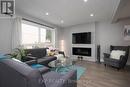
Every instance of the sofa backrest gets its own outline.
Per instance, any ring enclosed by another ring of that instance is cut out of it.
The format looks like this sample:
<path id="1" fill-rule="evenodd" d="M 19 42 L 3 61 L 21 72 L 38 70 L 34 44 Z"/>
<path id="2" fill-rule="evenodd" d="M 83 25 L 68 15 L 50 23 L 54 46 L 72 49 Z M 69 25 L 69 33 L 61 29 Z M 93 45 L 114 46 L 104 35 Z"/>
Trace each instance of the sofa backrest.
<path id="1" fill-rule="evenodd" d="M 10 59 L 2 59 L 4 60 L 0 60 L 0 87 L 45 87 L 42 76 L 38 70 L 33 69 L 24 63 L 20 62 Z"/>
<path id="2" fill-rule="evenodd" d="M 45 57 L 47 55 L 47 51 L 46 48 L 37 48 L 33 49 L 26 49 L 28 55 L 29 54 L 31 56 L 39 58 Z"/>

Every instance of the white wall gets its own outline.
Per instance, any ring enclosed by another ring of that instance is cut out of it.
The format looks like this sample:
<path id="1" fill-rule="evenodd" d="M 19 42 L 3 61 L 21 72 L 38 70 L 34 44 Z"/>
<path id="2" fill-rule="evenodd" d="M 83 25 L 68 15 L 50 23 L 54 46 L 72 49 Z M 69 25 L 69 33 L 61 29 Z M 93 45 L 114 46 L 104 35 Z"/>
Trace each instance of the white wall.
<path id="1" fill-rule="evenodd" d="M 11 51 L 11 32 L 13 25 L 13 20 L 11 19 L 0 19 L 0 53 L 5 53 L 3 54 L 8 53 Z"/>
<path id="2" fill-rule="evenodd" d="M 5 53 L 10 53 L 11 51 L 11 47 L 12 41 L 11 43 L 12 39 L 11 41 L 12 37 L 11 39 L 12 30 L 14 26 L 14 19 L 12 18 L 0 18 L 0 53 L 7 54 Z M 59 42 L 58 41 L 58 37 L 57 39 L 59 32 L 58 31 L 60 28 L 50 24 L 48 24 L 42 21 L 37 19 L 38 18 L 28 17 L 28 16 L 24 14 L 24 16 L 23 14 L 19 15 L 17 15 L 28 19 L 35 21 L 39 23 L 45 24 L 53 27 L 57 29 L 56 33 L 56 37 L 55 41 L 56 43 L 56 47 L 57 47 Z"/>
<path id="3" fill-rule="evenodd" d="M 125 24 L 130 24 L 127 22 L 123 22 L 112 24 L 110 23 L 112 22 L 97 22 L 96 25 L 96 43 L 100 45 L 101 45 L 101 57 L 103 60 L 103 55 L 104 51 L 106 53 L 110 53 L 110 45 L 114 45 L 118 46 L 117 45 L 121 46 L 125 46 L 130 45 L 130 41 L 128 41 L 124 40 L 123 33 L 123 29 Z M 129 57 L 128 63 L 130 64 L 130 59 Z"/>
<path id="4" fill-rule="evenodd" d="M 60 46 L 60 42 L 62 38 L 62 29 L 61 28 L 57 28 L 56 31 L 56 37 L 55 35 L 56 39 L 55 42 L 56 48 L 59 48 Z"/>
<path id="5" fill-rule="evenodd" d="M 65 39 L 65 44 L 64 49 L 65 47 L 65 53 L 69 56 L 71 56 L 71 50 L 72 46 L 75 46 L 73 45 L 72 44 L 72 38 L 71 34 L 74 32 L 83 32 L 87 31 L 85 32 L 91 31 L 95 33 L 92 36 L 93 44 L 91 46 L 93 45 L 93 48 L 95 44 L 95 51 L 96 49 L 96 45 L 99 45 L 97 44 L 101 45 L 101 59 L 103 59 L 103 54 L 104 52 L 109 53 L 110 47 L 110 45 L 122 45 L 120 46 L 130 45 L 130 41 L 125 41 L 123 35 L 123 31 L 124 25 L 129 24 L 130 24 L 130 20 L 126 20 L 128 21 L 124 21 L 117 23 L 112 24 L 111 22 L 107 21 L 99 22 L 91 23 L 80 25 L 72 26 L 74 27 L 65 28 L 61 30 L 61 34 L 57 37 L 61 37 L 64 41 Z M 94 55 L 93 55 L 96 59 L 96 52 L 93 52 Z M 130 64 L 130 58 L 129 56 L 128 64 Z M 80 45 L 78 46 L 82 46 L 84 45 Z M 90 45 L 86 45 L 86 47 L 88 46 Z M 95 40 L 94 38 L 95 36 Z"/>
<path id="6" fill-rule="evenodd" d="M 66 28 L 61 30 L 61 33 L 59 37 L 61 37 L 61 40 L 64 40 L 64 48 L 65 54 L 68 56 L 75 57 L 77 56 L 72 55 L 72 47 L 85 47 L 92 48 L 92 56 L 91 57 L 87 57 L 83 58 L 86 59 L 90 60 L 95 61 L 95 23 L 89 23 L 87 24 L 77 25 L 72 27 Z M 91 32 L 92 36 L 91 42 L 92 40 L 92 44 L 77 44 L 79 45 L 75 44 L 77 45 L 73 44 L 72 43 L 72 33 L 79 33 L 80 32 Z"/>
<path id="7" fill-rule="evenodd" d="M 31 16 L 22 12 L 17 11 L 16 14 L 17 16 L 28 19 L 29 20 L 40 23 L 46 25 L 47 25 L 56 29 L 55 36 L 55 45 L 58 49 L 59 41 L 59 36 L 58 38 L 61 28 L 61 27 L 51 24 L 45 21 Z"/>

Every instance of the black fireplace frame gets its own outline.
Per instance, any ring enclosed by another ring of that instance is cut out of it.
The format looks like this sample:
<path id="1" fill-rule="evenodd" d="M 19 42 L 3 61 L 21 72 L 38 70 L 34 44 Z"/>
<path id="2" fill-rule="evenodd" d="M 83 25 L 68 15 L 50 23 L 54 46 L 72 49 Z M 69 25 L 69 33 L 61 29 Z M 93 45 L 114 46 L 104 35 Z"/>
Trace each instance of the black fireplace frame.
<path id="1" fill-rule="evenodd" d="M 92 53 L 92 48 L 80 47 L 72 47 L 72 54 L 74 55 L 87 56 L 91 57 Z"/>

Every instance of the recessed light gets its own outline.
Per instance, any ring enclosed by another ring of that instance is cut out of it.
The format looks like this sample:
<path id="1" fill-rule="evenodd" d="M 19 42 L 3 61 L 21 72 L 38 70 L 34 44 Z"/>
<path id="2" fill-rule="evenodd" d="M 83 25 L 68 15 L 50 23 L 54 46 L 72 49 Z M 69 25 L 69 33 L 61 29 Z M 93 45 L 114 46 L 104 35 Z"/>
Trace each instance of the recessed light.
<path id="1" fill-rule="evenodd" d="M 95 14 L 90 14 L 91 17 L 95 16 L 93 15 Z"/>
<path id="2" fill-rule="evenodd" d="M 48 11 L 47 13 L 46 11 L 45 15 L 49 15 Z"/>
<path id="3" fill-rule="evenodd" d="M 61 19 L 61 23 L 64 23 L 63 19 L 62 21 Z"/>
<path id="4" fill-rule="evenodd" d="M 89 0 L 84 0 L 84 2 L 87 2 Z"/>

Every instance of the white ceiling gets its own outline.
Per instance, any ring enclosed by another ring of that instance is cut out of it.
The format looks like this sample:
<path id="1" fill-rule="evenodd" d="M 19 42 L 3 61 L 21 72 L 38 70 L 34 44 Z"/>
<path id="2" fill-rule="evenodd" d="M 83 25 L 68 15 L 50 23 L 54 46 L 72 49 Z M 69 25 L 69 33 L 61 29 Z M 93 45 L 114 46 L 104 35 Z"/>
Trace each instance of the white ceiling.
<path id="1" fill-rule="evenodd" d="M 16 0 L 16 12 L 22 12 L 33 17 L 35 17 L 50 23 L 61 27 L 66 27 L 78 24 L 80 24 L 94 21 L 111 20 L 117 8 L 120 1 L 121 0 L 87 0 L 89 1 L 85 3 L 83 0 Z M 92 13 L 94 14 L 94 17 L 90 17 L 91 12 Z M 45 14 L 47 11 L 49 14 L 47 17 Z M 62 20 L 64 20 L 64 23 L 59 22 Z"/>
<path id="2" fill-rule="evenodd" d="M 119 5 L 115 15 L 113 19 L 113 22 L 116 22 L 124 20 L 130 19 L 130 0 L 122 0 Z"/>

